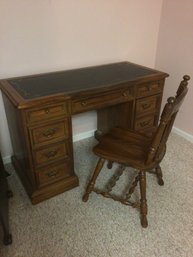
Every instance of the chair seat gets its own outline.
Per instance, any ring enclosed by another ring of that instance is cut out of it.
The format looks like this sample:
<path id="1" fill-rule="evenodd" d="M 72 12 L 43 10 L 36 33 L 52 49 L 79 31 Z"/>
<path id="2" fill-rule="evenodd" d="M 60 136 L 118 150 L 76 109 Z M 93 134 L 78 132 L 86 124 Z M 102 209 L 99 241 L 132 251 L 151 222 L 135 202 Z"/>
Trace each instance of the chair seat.
<path id="1" fill-rule="evenodd" d="M 120 128 L 114 128 L 107 134 L 101 137 L 100 141 L 93 149 L 94 153 L 100 157 L 109 160 L 113 162 L 117 162 L 122 164 L 136 168 L 144 169 L 145 162 L 151 141 L 151 138 L 147 137 L 147 136 L 131 130 L 127 130 Z"/>

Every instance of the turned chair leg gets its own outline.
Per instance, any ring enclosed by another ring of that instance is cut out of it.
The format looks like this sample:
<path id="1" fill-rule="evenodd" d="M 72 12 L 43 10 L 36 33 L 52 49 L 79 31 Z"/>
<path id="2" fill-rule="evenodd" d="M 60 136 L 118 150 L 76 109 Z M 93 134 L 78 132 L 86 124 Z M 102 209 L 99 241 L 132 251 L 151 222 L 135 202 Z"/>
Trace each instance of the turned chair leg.
<path id="1" fill-rule="evenodd" d="M 96 180 L 104 164 L 105 160 L 106 159 L 100 158 L 99 159 L 99 160 L 97 164 L 94 172 L 90 181 L 89 182 L 84 195 L 83 196 L 82 200 L 85 202 L 88 201 L 89 195 L 93 190 Z"/>
<path id="2" fill-rule="evenodd" d="M 162 171 L 160 165 L 158 165 L 155 169 L 156 175 L 158 180 L 158 184 L 161 186 L 164 185 L 163 176 Z"/>
<path id="3" fill-rule="evenodd" d="M 146 191 L 146 172 L 142 171 L 140 171 L 139 174 L 140 194 L 141 192 L 140 207 L 141 219 L 141 223 L 142 227 L 146 228 L 148 226 L 147 215 L 147 208 Z"/>

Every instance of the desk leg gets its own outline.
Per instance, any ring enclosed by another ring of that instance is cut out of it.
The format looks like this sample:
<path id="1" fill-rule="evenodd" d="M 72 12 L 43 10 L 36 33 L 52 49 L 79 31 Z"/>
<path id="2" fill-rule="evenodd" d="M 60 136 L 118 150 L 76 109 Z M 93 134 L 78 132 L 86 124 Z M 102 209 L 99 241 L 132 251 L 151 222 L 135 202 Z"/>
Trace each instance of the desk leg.
<path id="1" fill-rule="evenodd" d="M 103 135 L 102 131 L 98 130 L 97 129 L 94 133 L 95 140 L 96 139 L 99 141 L 102 135 Z"/>
<path id="2" fill-rule="evenodd" d="M 3 190 L 0 193 L 1 193 L 0 200 L 0 221 L 3 229 L 4 235 L 3 242 L 6 246 L 7 245 L 12 243 L 12 236 L 9 231 L 10 231 L 9 226 L 9 222 L 8 211 L 9 213 L 8 206 L 8 198 L 12 197 L 13 196 L 12 191 L 8 190 L 7 186 L 8 186 L 6 181 L 0 181 L 1 190 Z"/>
<path id="3" fill-rule="evenodd" d="M 8 211 L 9 213 L 8 198 L 9 198 L 13 196 L 12 191 L 11 192 L 8 188 L 7 176 L 7 172 L 5 171 L 2 159 L 0 154 L 0 222 L 2 226 L 4 234 L 3 242 L 6 246 L 7 245 L 12 243 L 12 237 L 9 231 L 9 222 Z"/>

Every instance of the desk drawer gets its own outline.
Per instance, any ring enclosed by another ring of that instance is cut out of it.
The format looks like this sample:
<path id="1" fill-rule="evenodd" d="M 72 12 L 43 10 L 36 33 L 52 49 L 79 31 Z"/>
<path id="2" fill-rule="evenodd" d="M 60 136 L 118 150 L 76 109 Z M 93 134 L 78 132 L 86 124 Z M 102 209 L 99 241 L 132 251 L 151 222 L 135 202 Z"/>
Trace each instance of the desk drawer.
<path id="1" fill-rule="evenodd" d="M 84 97 L 80 100 L 73 100 L 72 103 L 72 113 L 76 113 L 83 112 L 88 110 L 97 109 L 101 108 L 105 106 L 108 106 L 116 104 L 123 102 L 129 101 L 129 100 L 133 99 L 132 89 L 123 89 L 121 90 L 107 93 L 96 96 L 90 97 Z"/>
<path id="2" fill-rule="evenodd" d="M 137 116 L 147 113 L 152 112 L 156 112 L 156 110 L 160 101 L 159 102 L 160 97 L 156 96 L 150 96 L 152 97 L 141 98 L 143 99 L 138 99 L 136 103 L 136 114 Z"/>
<path id="3" fill-rule="evenodd" d="M 157 94 L 162 92 L 162 87 L 163 87 L 162 83 L 158 82 L 156 82 L 149 84 L 145 84 L 139 85 L 135 88 L 137 88 L 137 93 L 136 95 L 139 99 L 139 97 L 143 97 L 152 95 Z"/>
<path id="4" fill-rule="evenodd" d="M 135 121 L 135 130 L 138 131 L 143 131 L 149 129 L 151 129 L 157 125 L 157 115 L 148 115 L 148 116 L 138 119 Z"/>
<path id="5" fill-rule="evenodd" d="M 51 143 L 64 138 L 68 138 L 69 136 L 69 132 L 68 119 L 64 119 L 66 120 L 59 122 L 57 121 L 53 123 L 51 123 L 45 126 L 38 127 L 31 129 L 31 133 L 32 139 L 33 144 L 36 145 L 46 143 Z"/>
<path id="6" fill-rule="evenodd" d="M 27 112 L 27 120 L 30 122 L 36 122 L 51 119 L 60 116 L 67 115 L 68 113 L 68 102 L 64 102 L 64 103 L 52 106 L 45 106 L 44 108 L 32 109 L 28 111 Z"/>
<path id="7" fill-rule="evenodd" d="M 54 161 L 62 158 L 66 158 L 70 156 L 69 146 L 67 140 L 66 142 L 58 144 L 55 144 L 51 146 L 41 149 L 34 151 L 34 155 L 35 163 L 37 166 L 40 165 L 46 164 L 46 163 Z"/>
<path id="8" fill-rule="evenodd" d="M 51 165 L 45 167 L 36 171 L 36 176 L 38 187 L 42 187 L 56 182 L 57 181 L 71 176 L 72 172 L 72 165 L 70 160 L 60 163 L 55 163 Z"/>

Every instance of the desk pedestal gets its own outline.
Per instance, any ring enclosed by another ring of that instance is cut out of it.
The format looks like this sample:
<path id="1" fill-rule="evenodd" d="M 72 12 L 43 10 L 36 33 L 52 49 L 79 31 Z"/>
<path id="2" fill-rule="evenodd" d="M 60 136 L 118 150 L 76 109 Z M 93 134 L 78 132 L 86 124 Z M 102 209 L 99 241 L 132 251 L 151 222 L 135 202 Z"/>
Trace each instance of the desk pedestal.
<path id="1" fill-rule="evenodd" d="M 6 179 L 7 174 L 4 168 L 1 156 L 1 153 L 0 155 L 0 220 L 3 230 L 4 234 L 3 238 L 3 242 L 6 246 L 7 245 L 12 243 L 12 237 L 9 230 L 9 222 L 8 211 L 9 213 L 8 206 L 8 198 L 11 197 L 12 197 L 12 193 L 8 188 L 7 177 Z"/>

